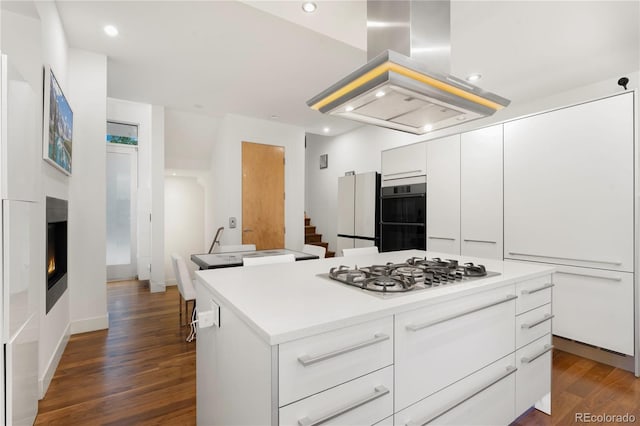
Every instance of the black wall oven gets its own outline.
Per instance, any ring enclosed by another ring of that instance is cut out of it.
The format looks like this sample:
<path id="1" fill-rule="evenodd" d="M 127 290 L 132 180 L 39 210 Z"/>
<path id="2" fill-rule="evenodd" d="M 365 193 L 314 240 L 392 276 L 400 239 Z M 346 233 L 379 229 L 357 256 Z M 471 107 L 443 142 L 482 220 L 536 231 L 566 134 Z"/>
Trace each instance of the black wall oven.
<path id="1" fill-rule="evenodd" d="M 381 188 L 380 210 L 381 222 L 381 252 L 411 249 L 426 250 L 426 183 L 418 183 L 385 187 Z"/>

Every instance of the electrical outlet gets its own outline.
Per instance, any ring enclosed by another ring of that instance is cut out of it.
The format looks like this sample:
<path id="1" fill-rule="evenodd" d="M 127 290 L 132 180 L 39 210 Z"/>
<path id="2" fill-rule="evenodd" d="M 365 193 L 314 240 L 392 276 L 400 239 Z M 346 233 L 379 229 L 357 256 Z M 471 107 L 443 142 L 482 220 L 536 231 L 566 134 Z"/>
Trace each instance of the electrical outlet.
<path id="1" fill-rule="evenodd" d="M 234 217 L 230 217 L 229 220 L 229 228 L 236 228 L 237 224 L 236 218 Z"/>
<path id="2" fill-rule="evenodd" d="M 204 312 L 198 312 L 197 316 L 198 322 L 198 326 L 200 329 L 205 328 L 211 327 L 214 325 L 215 313 L 214 311 L 206 311 Z"/>

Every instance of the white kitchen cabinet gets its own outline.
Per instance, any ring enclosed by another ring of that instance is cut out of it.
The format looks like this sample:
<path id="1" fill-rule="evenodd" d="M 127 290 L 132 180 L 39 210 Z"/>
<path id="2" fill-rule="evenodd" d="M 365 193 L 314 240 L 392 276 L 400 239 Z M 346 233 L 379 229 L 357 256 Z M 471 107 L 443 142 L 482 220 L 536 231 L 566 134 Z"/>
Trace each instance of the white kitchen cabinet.
<path id="1" fill-rule="evenodd" d="M 414 426 L 427 424 L 468 426 L 475 425 L 506 425 L 512 422 L 521 411 L 514 413 L 516 363 L 513 353 L 477 371 L 461 380 L 401 411 L 394 416 L 396 426 Z"/>
<path id="2" fill-rule="evenodd" d="M 516 337 L 516 348 L 520 348 L 547 334 L 551 334 L 552 319 L 551 304 L 547 304 L 517 316 L 515 329 Z"/>
<path id="3" fill-rule="evenodd" d="M 460 145 L 460 213 L 461 255 L 497 259 L 503 259 L 503 167 L 502 163 L 503 155 L 503 125 L 498 125 L 461 134 Z"/>
<path id="4" fill-rule="evenodd" d="M 549 393 L 551 386 L 552 345 L 551 334 L 547 334 L 530 343 L 516 352 L 516 413 L 522 413 L 534 405 Z"/>
<path id="5" fill-rule="evenodd" d="M 354 235 L 361 237 L 371 237 L 375 236 L 378 225 L 375 214 L 377 204 L 379 201 L 377 196 L 378 176 L 376 172 L 360 173 L 355 176 L 355 194 L 354 199 L 355 203 L 354 212 L 355 221 L 354 226 Z"/>
<path id="6" fill-rule="evenodd" d="M 388 367 L 372 373 L 314 395 L 279 409 L 279 424 L 283 426 L 307 426 L 321 423 L 327 425 L 371 425 L 388 417 L 393 414 L 393 367 Z"/>
<path id="7" fill-rule="evenodd" d="M 460 134 L 439 139 L 427 142 L 427 176 L 427 250 L 453 254 L 460 254 Z"/>
<path id="8" fill-rule="evenodd" d="M 38 408 L 38 377 L 37 373 L 38 353 L 38 319 L 36 314 L 32 314 L 25 324 L 5 345 L 5 356 L 6 368 L 5 373 L 6 387 L 6 425 L 30 425 L 34 423 Z"/>
<path id="9" fill-rule="evenodd" d="M 337 232 L 338 234 L 349 235 L 354 235 L 355 223 L 355 175 L 351 175 L 347 176 L 342 176 L 338 178 L 338 199 Z"/>
<path id="10" fill-rule="evenodd" d="M 634 268 L 634 93 L 628 92 L 619 95 L 509 122 L 504 124 L 504 214 L 505 258 L 526 260 L 631 272 Z M 557 305 L 558 313 L 563 306 Z"/>
<path id="11" fill-rule="evenodd" d="M 34 201 L 38 200 L 37 179 L 41 157 L 42 142 L 40 129 L 42 128 L 37 118 L 37 97 L 32 87 L 17 71 L 9 62 L 6 55 L 2 55 L 1 67 L 2 83 L 0 90 L 0 99 L 2 99 L 0 132 L 2 132 L 0 153 L 1 163 L 0 185 L 3 199 Z"/>
<path id="12" fill-rule="evenodd" d="M 15 335 L 24 325 L 36 310 L 37 302 L 37 285 L 41 279 L 37 262 L 38 260 L 33 249 L 36 237 L 33 231 L 36 227 L 36 203 L 22 201 L 2 200 L 2 228 L 4 250 L 2 259 L 3 275 L 3 338 L 5 343 Z"/>
<path id="13" fill-rule="evenodd" d="M 426 143 L 423 142 L 383 151 L 381 152 L 382 186 L 390 186 L 395 184 L 393 180 L 422 176 L 426 175 Z"/>
<path id="14" fill-rule="evenodd" d="M 632 273 L 563 266 L 558 266 L 554 278 L 553 299 L 553 334 L 617 352 L 634 356 L 634 282 Z"/>
<path id="15" fill-rule="evenodd" d="M 402 409 L 489 364 L 496 360 L 513 352 L 515 347 L 514 327 L 515 323 L 515 286 L 508 286 L 444 303 L 396 315 L 395 328 L 395 404 L 396 410 Z M 472 356 L 468 350 L 474 348 Z"/>
<path id="16" fill-rule="evenodd" d="M 285 343 L 279 346 L 279 406 L 283 406 L 295 401 L 387 366 L 393 364 L 393 319 L 389 317 Z"/>

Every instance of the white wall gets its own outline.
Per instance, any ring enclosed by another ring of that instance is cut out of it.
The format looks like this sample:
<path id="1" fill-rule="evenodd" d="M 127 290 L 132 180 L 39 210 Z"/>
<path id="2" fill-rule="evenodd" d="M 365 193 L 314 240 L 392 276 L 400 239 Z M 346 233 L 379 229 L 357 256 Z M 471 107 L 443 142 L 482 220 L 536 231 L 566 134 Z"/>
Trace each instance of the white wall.
<path id="1" fill-rule="evenodd" d="M 525 115 L 587 101 L 612 94 L 622 90 L 617 81 L 620 76 L 627 76 L 630 80 L 629 90 L 637 88 L 640 77 L 640 71 L 621 73 L 604 81 L 566 91 L 553 96 L 519 104 L 514 104 L 490 117 L 426 135 L 414 135 L 392 130 L 370 126 L 363 126 L 349 132 L 333 137 L 328 137 L 311 134 L 307 134 L 305 190 L 306 195 L 305 210 L 319 233 L 323 234 L 323 240 L 329 243 L 330 250 L 336 250 L 337 178 L 352 170 L 358 173 L 370 171 L 380 171 L 381 151 L 400 146 L 463 132 L 516 118 Z M 319 157 L 323 154 L 328 154 L 328 168 L 319 170 Z"/>
<path id="2" fill-rule="evenodd" d="M 198 267 L 189 260 L 191 254 L 206 252 L 203 242 L 204 226 L 204 188 L 198 183 L 198 179 L 194 177 L 170 176 L 165 176 L 164 197 L 165 230 L 164 234 L 165 240 L 165 259 L 164 263 L 165 279 L 167 284 L 175 284 L 176 280 L 171 261 L 171 254 L 176 253 L 182 256 L 193 272 Z"/>
<path id="3" fill-rule="evenodd" d="M 164 167 L 164 134 L 165 130 L 164 113 L 164 107 L 154 105 L 151 110 L 152 118 L 151 153 L 151 210 L 152 216 L 151 225 L 151 263 L 152 267 L 150 281 L 150 286 L 151 292 L 165 291 L 164 256 Z"/>
<path id="4" fill-rule="evenodd" d="M 215 140 L 220 119 L 201 114 L 165 109 L 165 169 L 192 170 L 209 170 L 213 141 Z"/>
<path id="5" fill-rule="evenodd" d="M 285 246 L 291 249 L 301 249 L 304 243 L 304 175 L 305 165 L 304 142 L 305 135 L 303 128 L 265 120 L 256 119 L 234 115 L 227 115 L 221 121 L 212 156 L 211 171 L 206 183 L 205 233 L 210 243 L 216 229 L 223 225 L 225 229 L 222 239 L 222 244 L 240 244 L 242 240 L 242 164 L 241 145 L 243 141 L 281 146 L 285 147 L 285 225 L 286 229 Z M 229 217 L 237 217 L 237 226 L 234 230 L 228 228 Z"/>
<path id="6" fill-rule="evenodd" d="M 106 298 L 104 286 L 104 272 L 105 268 L 104 241 L 101 231 L 104 227 L 104 208 L 100 211 L 100 198 L 104 206 L 104 193 L 101 188 L 104 183 L 104 159 L 95 147 L 104 144 L 106 80 L 106 60 L 104 56 L 69 49 L 55 2 L 38 2 L 33 4 L 37 17 L 21 15 L 4 10 L 2 16 L 2 49 L 11 63 L 27 80 L 38 95 L 43 93 L 43 64 L 50 65 L 74 112 L 74 132 L 73 175 L 69 178 L 40 159 L 37 179 L 38 193 L 38 224 L 33 230 L 37 237 L 32 248 L 39 259 L 45 259 L 46 224 L 45 197 L 49 196 L 69 200 L 69 287 L 49 313 L 45 315 L 45 265 L 43 261 L 38 283 L 39 337 L 38 374 L 40 396 L 44 395 L 66 345 L 71 329 L 71 321 L 79 325 L 76 332 L 106 327 Z M 42 123 L 42 108 L 38 108 L 37 121 Z M 91 242 L 83 238 L 91 230 Z M 41 124 L 38 124 L 37 134 L 42 134 Z M 41 140 L 37 151 L 41 152 Z"/>
<path id="7" fill-rule="evenodd" d="M 69 259 L 68 257 L 71 334 L 109 328 L 106 286 L 106 155 L 105 145 L 106 125 L 107 64 L 105 55 L 70 49 L 69 54 L 69 98 L 74 111 L 73 176 L 69 181 Z"/>

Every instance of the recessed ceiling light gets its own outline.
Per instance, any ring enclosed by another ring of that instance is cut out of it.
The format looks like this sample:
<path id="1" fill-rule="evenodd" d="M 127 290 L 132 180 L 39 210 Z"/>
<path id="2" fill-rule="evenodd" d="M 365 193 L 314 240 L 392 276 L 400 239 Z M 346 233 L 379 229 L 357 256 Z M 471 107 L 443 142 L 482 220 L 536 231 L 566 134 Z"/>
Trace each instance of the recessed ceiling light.
<path id="1" fill-rule="evenodd" d="M 308 13 L 312 13 L 316 11 L 317 7 L 317 5 L 316 3 L 307 1 L 302 4 L 302 8 L 304 12 Z"/>
<path id="2" fill-rule="evenodd" d="M 354 107 L 352 106 L 349 106 L 345 107 L 345 110 L 346 112 L 350 112 L 354 110 Z"/>
<path id="3" fill-rule="evenodd" d="M 115 26 L 111 25 L 106 25 L 103 29 L 106 34 L 111 37 L 114 37 L 118 35 L 119 33 L 118 29 Z"/>
<path id="4" fill-rule="evenodd" d="M 482 75 L 478 73 L 474 73 L 467 76 L 466 80 L 471 82 L 480 80 L 482 77 Z"/>
<path id="5" fill-rule="evenodd" d="M 427 131 L 427 132 L 432 130 L 433 128 L 434 127 L 430 124 L 428 124 L 424 126 L 424 130 Z"/>
<path id="6" fill-rule="evenodd" d="M 456 118 L 459 121 L 463 121 L 467 118 L 463 115 L 461 115 Z"/>
<path id="7" fill-rule="evenodd" d="M 324 127 L 323 129 L 324 133 L 328 133 L 330 130 L 330 128 L 328 127 Z"/>
<path id="8" fill-rule="evenodd" d="M 379 91 L 374 95 L 379 98 L 385 96 L 386 93 L 383 91 Z"/>
<path id="9" fill-rule="evenodd" d="M 177 173 L 173 172 L 172 175 L 173 176 L 177 176 Z"/>

